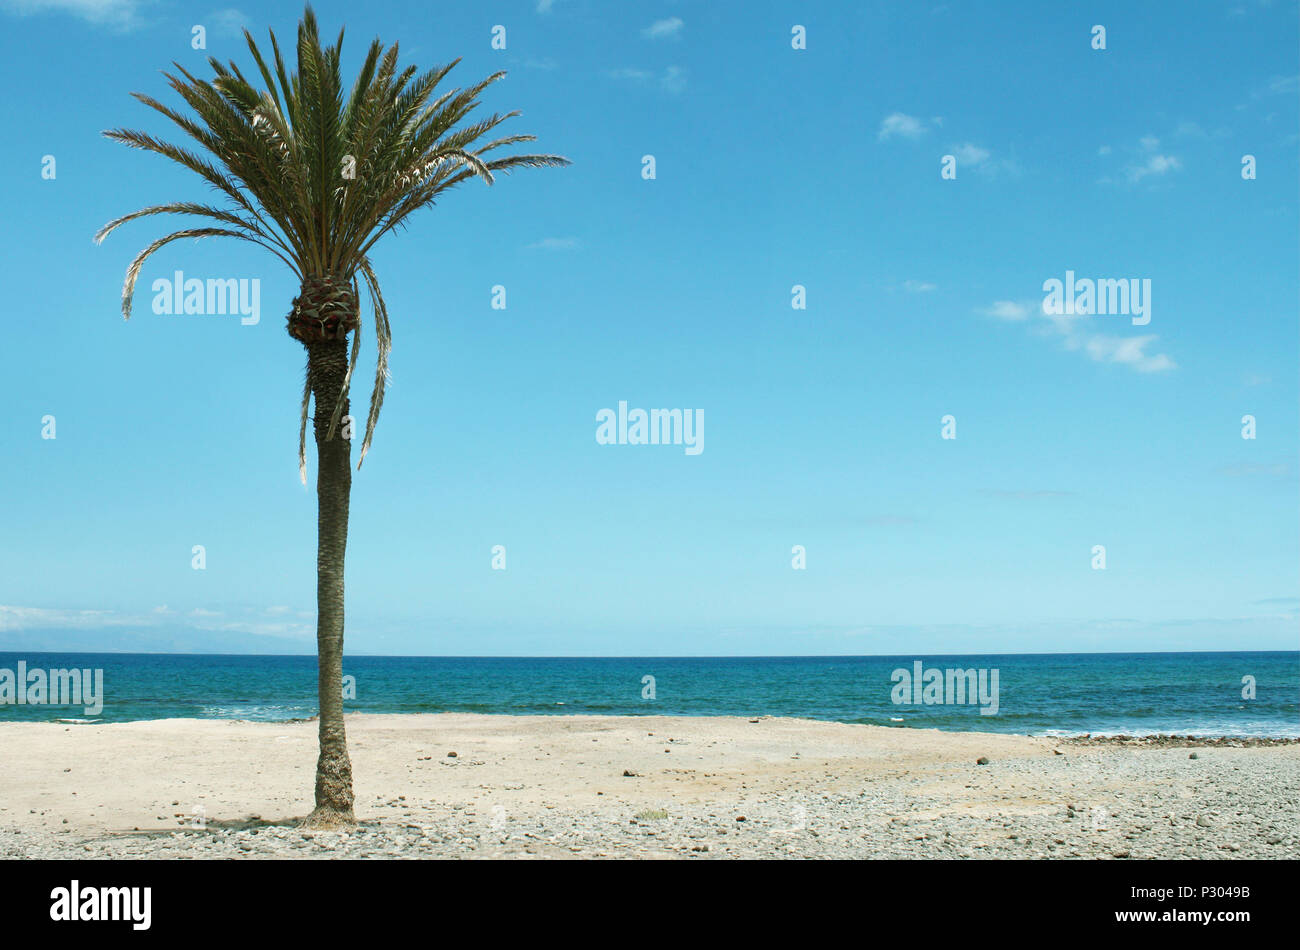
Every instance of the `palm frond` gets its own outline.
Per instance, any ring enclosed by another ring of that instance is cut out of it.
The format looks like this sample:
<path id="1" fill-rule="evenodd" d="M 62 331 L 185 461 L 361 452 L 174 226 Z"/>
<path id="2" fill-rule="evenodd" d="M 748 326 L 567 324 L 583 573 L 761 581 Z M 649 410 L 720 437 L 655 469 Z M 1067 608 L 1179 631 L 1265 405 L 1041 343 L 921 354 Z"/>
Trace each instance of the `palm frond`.
<path id="1" fill-rule="evenodd" d="M 310 376 L 304 371 L 304 386 L 300 410 L 300 426 L 298 444 L 298 459 L 300 479 L 303 485 L 307 485 L 305 440 L 311 395 Z"/>
<path id="2" fill-rule="evenodd" d="M 356 367 L 360 346 L 360 334 L 359 329 L 353 337 L 349 363 L 336 404 L 332 412 L 326 436 L 327 441 L 334 437 L 344 404 L 348 399 L 351 380 Z M 358 299 L 355 277 L 353 283 L 353 298 Z"/>
<path id="3" fill-rule="evenodd" d="M 264 232 L 257 223 L 232 212 L 206 205 L 189 202 L 174 202 L 169 204 L 148 207 L 110 221 L 94 235 L 93 242 L 99 244 L 116 228 L 130 221 L 143 217 L 164 214 L 173 214 L 212 218 L 245 231 L 247 237 L 267 248 L 297 273 L 297 266 L 294 260 L 266 242 L 272 242 L 289 254 L 293 253 L 272 233 Z"/>
<path id="4" fill-rule="evenodd" d="M 391 380 L 388 367 L 388 360 L 391 347 L 391 333 L 387 311 L 378 281 L 368 260 L 363 260 L 359 267 L 369 291 L 374 315 L 377 350 L 375 382 L 370 399 L 365 435 L 357 465 L 359 470 L 370 447 L 375 427 L 383 403 L 387 385 Z"/>
<path id="5" fill-rule="evenodd" d="M 156 251 L 174 241 L 186 238 L 199 238 L 213 236 L 222 236 L 251 241 L 255 243 L 262 243 L 243 233 L 226 229 L 212 228 L 200 228 L 178 231 L 155 241 L 138 254 L 128 267 L 122 293 L 122 311 L 125 319 L 129 319 L 132 311 L 132 299 L 136 282 L 145 261 Z"/>

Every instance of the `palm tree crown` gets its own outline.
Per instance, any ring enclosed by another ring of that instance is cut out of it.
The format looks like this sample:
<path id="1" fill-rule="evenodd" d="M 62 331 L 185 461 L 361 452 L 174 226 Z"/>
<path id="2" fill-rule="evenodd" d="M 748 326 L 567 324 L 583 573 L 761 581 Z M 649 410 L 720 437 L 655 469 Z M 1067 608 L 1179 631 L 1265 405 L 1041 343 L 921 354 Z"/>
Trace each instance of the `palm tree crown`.
<path id="1" fill-rule="evenodd" d="M 94 237 L 97 243 L 122 224 L 149 215 L 174 214 L 204 218 L 215 223 L 176 231 L 151 243 L 128 266 L 122 294 L 122 312 L 129 319 L 135 283 L 148 256 L 181 238 L 232 237 L 265 247 L 295 272 L 303 288 L 288 317 L 290 334 L 304 343 L 343 339 L 359 326 L 357 275 L 365 282 L 373 305 L 377 350 L 377 370 L 360 458 L 364 460 L 383 399 L 390 339 L 389 321 L 376 276 L 367 255 L 376 241 L 447 190 L 474 176 L 492 184 L 494 174 L 515 168 L 569 164 L 562 156 L 536 154 L 492 155 L 499 149 L 536 139 L 531 134 L 508 135 L 477 144 L 515 111 L 460 124 L 477 107 L 479 93 L 506 74 L 500 71 L 468 87 L 434 93 L 459 59 L 421 74 L 413 66 L 397 72 L 398 48 L 374 40 L 346 99 L 340 76 L 341 30 L 334 46 L 321 46 L 314 12 L 307 6 L 298 30 L 297 71 L 288 73 L 273 30 L 270 35 L 274 74 L 247 29 L 243 33 L 266 88 L 256 88 L 235 64 L 209 60 L 216 77 L 207 82 L 174 63 L 181 76 L 163 74 L 198 118 L 183 114 L 142 93 L 133 96 L 180 126 L 207 153 L 191 151 L 136 130 L 116 129 L 103 133 L 110 139 L 165 156 L 198 174 L 230 202 L 226 208 L 191 202 L 174 202 L 148 207 L 108 222 Z M 305 481 L 304 439 L 309 392 L 304 389 L 299 444 L 299 465 Z M 329 431 L 332 437 L 343 403 L 342 397 L 333 408 Z M 353 341 L 348 380 L 356 362 L 360 334 Z"/>

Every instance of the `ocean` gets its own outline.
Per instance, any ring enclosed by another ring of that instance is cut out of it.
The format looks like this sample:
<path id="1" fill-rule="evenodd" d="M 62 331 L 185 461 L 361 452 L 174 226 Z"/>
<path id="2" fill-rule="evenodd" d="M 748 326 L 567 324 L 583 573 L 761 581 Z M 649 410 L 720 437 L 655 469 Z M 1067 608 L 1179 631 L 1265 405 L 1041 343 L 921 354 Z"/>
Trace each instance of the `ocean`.
<path id="1" fill-rule="evenodd" d="M 344 668 L 355 694 L 344 699 L 348 712 L 395 713 L 466 712 L 511 715 L 533 714 L 782 716 L 914 728 L 1048 735 L 1096 734 L 1300 737 L 1300 652 L 1202 652 L 1189 653 L 856 657 L 618 658 L 345 657 Z M 310 656 L 0 653 L 0 722 L 71 720 L 125 721 L 171 718 L 204 718 L 278 721 L 315 715 L 315 658 Z M 20 660 L 30 670 L 73 669 L 103 670 L 103 709 L 90 714 L 80 706 L 17 704 L 5 691 L 5 670 L 13 692 Z M 959 695 L 945 670 L 982 670 L 982 689 Z M 921 663 L 921 685 L 900 682 L 894 671 L 914 672 Z M 920 687 L 934 678 L 929 671 L 937 669 L 940 682 L 927 696 Z"/>

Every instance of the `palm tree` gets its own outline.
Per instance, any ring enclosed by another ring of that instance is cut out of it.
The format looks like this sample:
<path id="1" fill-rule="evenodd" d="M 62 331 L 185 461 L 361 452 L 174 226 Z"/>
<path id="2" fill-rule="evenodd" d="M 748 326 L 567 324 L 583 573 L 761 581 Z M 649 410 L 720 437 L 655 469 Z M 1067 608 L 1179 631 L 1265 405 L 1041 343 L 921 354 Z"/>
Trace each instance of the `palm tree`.
<path id="1" fill-rule="evenodd" d="M 340 77 L 341 32 L 334 46 L 322 47 L 314 14 L 308 5 L 298 26 L 297 71 L 287 72 L 274 32 L 270 32 L 274 75 L 249 32 L 243 33 L 265 88 L 249 83 L 236 64 L 209 60 L 216 77 L 206 82 L 174 63 L 182 78 L 163 74 L 195 115 L 175 110 L 144 94 L 134 97 L 171 120 L 202 148 L 191 151 L 139 131 L 116 129 L 104 133 L 109 139 L 165 156 L 197 174 L 227 200 L 226 208 L 185 201 L 147 207 L 109 222 L 95 236 L 97 244 L 123 223 L 147 216 L 173 214 L 208 219 L 157 239 L 129 263 L 122 294 L 122 312 L 129 320 L 135 283 L 148 256 L 175 240 L 213 236 L 234 238 L 262 246 L 284 262 L 300 280 L 300 291 L 288 316 L 288 333 L 307 349 L 299 438 L 299 471 L 306 484 L 305 433 L 311 399 L 318 466 L 317 644 L 318 648 L 319 752 L 310 825 L 326 827 L 353 823 L 353 787 L 342 709 L 342 659 L 344 628 L 344 566 L 351 481 L 349 427 L 338 428 L 349 412 L 349 388 L 358 353 L 360 324 L 358 277 L 365 284 L 373 310 L 377 349 L 377 369 L 357 468 L 369 448 L 384 396 L 390 343 L 389 318 L 368 254 L 377 241 L 449 189 L 474 176 L 491 185 L 494 174 L 517 168 L 569 164 L 563 157 L 537 154 L 498 154 L 497 150 L 535 139 L 519 133 L 477 143 L 516 111 L 466 122 L 481 92 L 504 75 L 501 71 L 475 84 L 434 94 L 456 61 L 421 74 L 412 66 L 398 72 L 398 46 L 374 41 L 346 98 Z"/>

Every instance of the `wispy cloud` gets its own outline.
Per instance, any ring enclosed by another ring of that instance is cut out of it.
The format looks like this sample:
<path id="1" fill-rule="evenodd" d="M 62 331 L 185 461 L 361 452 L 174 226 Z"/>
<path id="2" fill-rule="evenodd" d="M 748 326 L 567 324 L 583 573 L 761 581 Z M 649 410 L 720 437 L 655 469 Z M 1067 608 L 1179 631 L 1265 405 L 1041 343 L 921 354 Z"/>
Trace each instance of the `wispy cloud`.
<path id="1" fill-rule="evenodd" d="M 250 28 L 251 24 L 250 18 L 240 10 L 233 8 L 225 8 L 208 15 L 202 22 L 206 24 L 213 35 L 221 37 L 240 37 L 244 29 Z"/>
<path id="2" fill-rule="evenodd" d="M 1244 477 L 1263 476 L 1280 477 L 1288 475 L 1291 471 L 1291 465 L 1286 462 L 1278 461 L 1266 463 L 1242 463 L 1222 467 L 1217 471 L 1221 474 L 1233 477 Z"/>
<path id="3" fill-rule="evenodd" d="M 958 168 L 971 169 L 982 175 L 991 177 L 1001 173 L 1017 174 L 1021 171 L 1015 160 L 996 158 L 991 150 L 969 142 L 950 147 L 949 151 L 957 160 Z"/>
<path id="4" fill-rule="evenodd" d="M 1149 353 L 1147 347 L 1159 338 L 1156 334 L 1129 337 L 1101 334 L 1074 334 L 1066 338 L 1066 349 L 1081 349 L 1096 362 L 1123 364 L 1143 373 L 1160 372 L 1176 368 L 1176 363 L 1165 353 Z"/>
<path id="5" fill-rule="evenodd" d="M 651 71 L 634 68 L 623 68 L 610 71 L 609 74 L 612 78 L 646 82 L 653 79 L 654 75 Z"/>
<path id="6" fill-rule="evenodd" d="M 1091 620 L 985 624 L 880 624 L 851 627 L 818 627 L 801 629 L 790 633 L 809 633 L 809 640 L 859 640 L 860 646 L 839 648 L 843 653 L 904 654 L 908 656 L 1016 652 L 1024 649 L 1025 642 L 1051 643 L 1054 650 L 1087 652 L 1098 650 L 1100 643 L 1123 644 L 1125 650 L 1152 651 L 1186 650 L 1192 639 L 1231 629 L 1238 641 L 1252 643 L 1252 649 L 1294 650 L 1294 610 L 1281 609 L 1278 616 L 1261 616 L 1256 608 L 1249 617 L 1225 616 L 1163 619 L 1111 618 Z"/>
<path id="7" fill-rule="evenodd" d="M 649 39 L 659 39 L 679 36 L 684 26 L 684 21 L 678 17 L 672 17 L 665 19 L 659 20 L 642 30 L 642 35 Z"/>
<path id="8" fill-rule="evenodd" d="M 683 92 L 686 87 L 686 72 L 682 67 L 674 66 L 668 66 L 661 77 L 660 84 L 665 91 L 675 94 Z"/>
<path id="9" fill-rule="evenodd" d="M 108 610 L 79 609 L 52 609 L 11 605 L 0 605 L 0 632 L 5 632 L 42 627 L 82 628 L 99 627 L 127 626 L 141 619 L 120 615 Z M 146 622 L 158 622 L 154 619 Z"/>
<path id="10" fill-rule="evenodd" d="M 1147 350 L 1159 337 L 1155 334 L 1125 336 L 1096 332 L 1092 328 L 1096 319 L 1094 315 L 1055 313 L 1047 311 L 1046 301 L 1040 301 L 1034 312 L 1044 320 L 1049 333 L 1054 333 L 1062 339 L 1065 349 L 1082 352 L 1096 362 L 1125 365 L 1141 373 L 1163 372 L 1177 368 L 1175 361 L 1165 353 L 1151 353 Z"/>
<path id="11" fill-rule="evenodd" d="M 106 26 L 121 30 L 131 29 L 139 25 L 139 12 L 150 0 L 0 0 L 0 8 L 8 13 L 20 16 L 55 13 L 70 14 L 93 24 Z"/>
<path id="12" fill-rule="evenodd" d="M 1140 138 L 1136 146 L 1123 150 L 1132 157 L 1123 171 L 1124 178 L 1131 184 L 1136 184 L 1149 177 L 1158 177 L 1182 169 L 1182 160 L 1175 155 L 1161 151 L 1161 139 L 1154 135 L 1149 134 Z M 1205 133 L 1195 123 L 1183 122 L 1175 132 L 1176 136 L 1186 138 Z M 1102 146 L 1098 151 L 1098 156 L 1109 156 L 1113 150 L 1108 146 Z M 1115 179 L 1109 174 L 1099 180 L 1104 184 L 1113 184 Z"/>
<path id="13" fill-rule="evenodd" d="M 953 148 L 952 153 L 957 159 L 960 165 L 974 167 L 984 164 L 989 158 L 991 154 L 988 150 L 970 143 L 966 143 Z"/>
<path id="14" fill-rule="evenodd" d="M 654 85 L 666 92 L 673 94 L 678 94 L 685 90 L 687 83 L 685 68 L 677 66 L 667 66 L 662 73 L 637 68 L 626 68 L 610 71 L 609 75 L 616 79 L 632 81 L 646 85 Z"/>
<path id="15" fill-rule="evenodd" d="M 1244 16 L 1250 13 L 1269 10 L 1273 5 L 1274 0 L 1243 0 L 1245 1 L 1234 5 L 1227 10 L 1227 15 L 1234 17 Z"/>
<path id="16" fill-rule="evenodd" d="M 985 308 L 981 308 L 978 312 L 999 319 L 1009 321 L 1020 321 L 1026 319 L 1031 311 L 1030 305 L 1006 300 L 1000 300 Z"/>
<path id="17" fill-rule="evenodd" d="M 1097 332 L 1092 329 L 1094 316 L 1077 314 L 1057 314 L 1046 311 L 1045 302 L 1001 300 L 975 311 L 979 314 L 1008 322 L 1024 322 L 1037 332 L 1059 338 L 1066 350 L 1081 352 L 1096 362 L 1122 365 L 1142 373 L 1158 373 L 1178 368 L 1176 363 L 1168 354 L 1150 352 L 1159 335 L 1124 336 Z"/>
<path id="18" fill-rule="evenodd" d="M 578 239 L 571 237 L 548 237 L 525 246 L 528 250 L 565 250 L 574 249 L 580 246 Z"/>
<path id="19" fill-rule="evenodd" d="M 48 630 L 84 631 L 159 628 L 174 629 L 178 627 L 191 630 L 235 633 L 296 639 L 308 637 L 313 629 L 308 615 L 281 607 L 241 610 L 234 614 L 197 607 L 182 613 L 163 606 L 140 612 L 99 609 L 58 609 L 11 605 L 0 605 L 0 633 Z"/>
<path id="20" fill-rule="evenodd" d="M 935 283 L 913 280 L 905 280 L 903 284 L 904 289 L 910 293 L 928 293 L 934 291 L 936 287 Z"/>
<path id="21" fill-rule="evenodd" d="M 1274 76 L 1266 85 L 1253 94 L 1255 98 L 1273 95 L 1293 95 L 1300 91 L 1300 75 Z"/>
<path id="22" fill-rule="evenodd" d="M 922 119 L 898 112 L 889 115 L 882 121 L 878 134 L 878 141 L 885 141 L 898 137 L 915 140 L 919 138 L 928 131 L 927 123 Z"/>
<path id="23" fill-rule="evenodd" d="M 1135 183 L 1151 175 L 1163 175 L 1171 171 L 1181 170 L 1182 165 L 1181 160 L 1175 156 L 1156 154 L 1148 157 L 1144 162 L 1129 166 L 1126 172 L 1129 181 Z"/>

